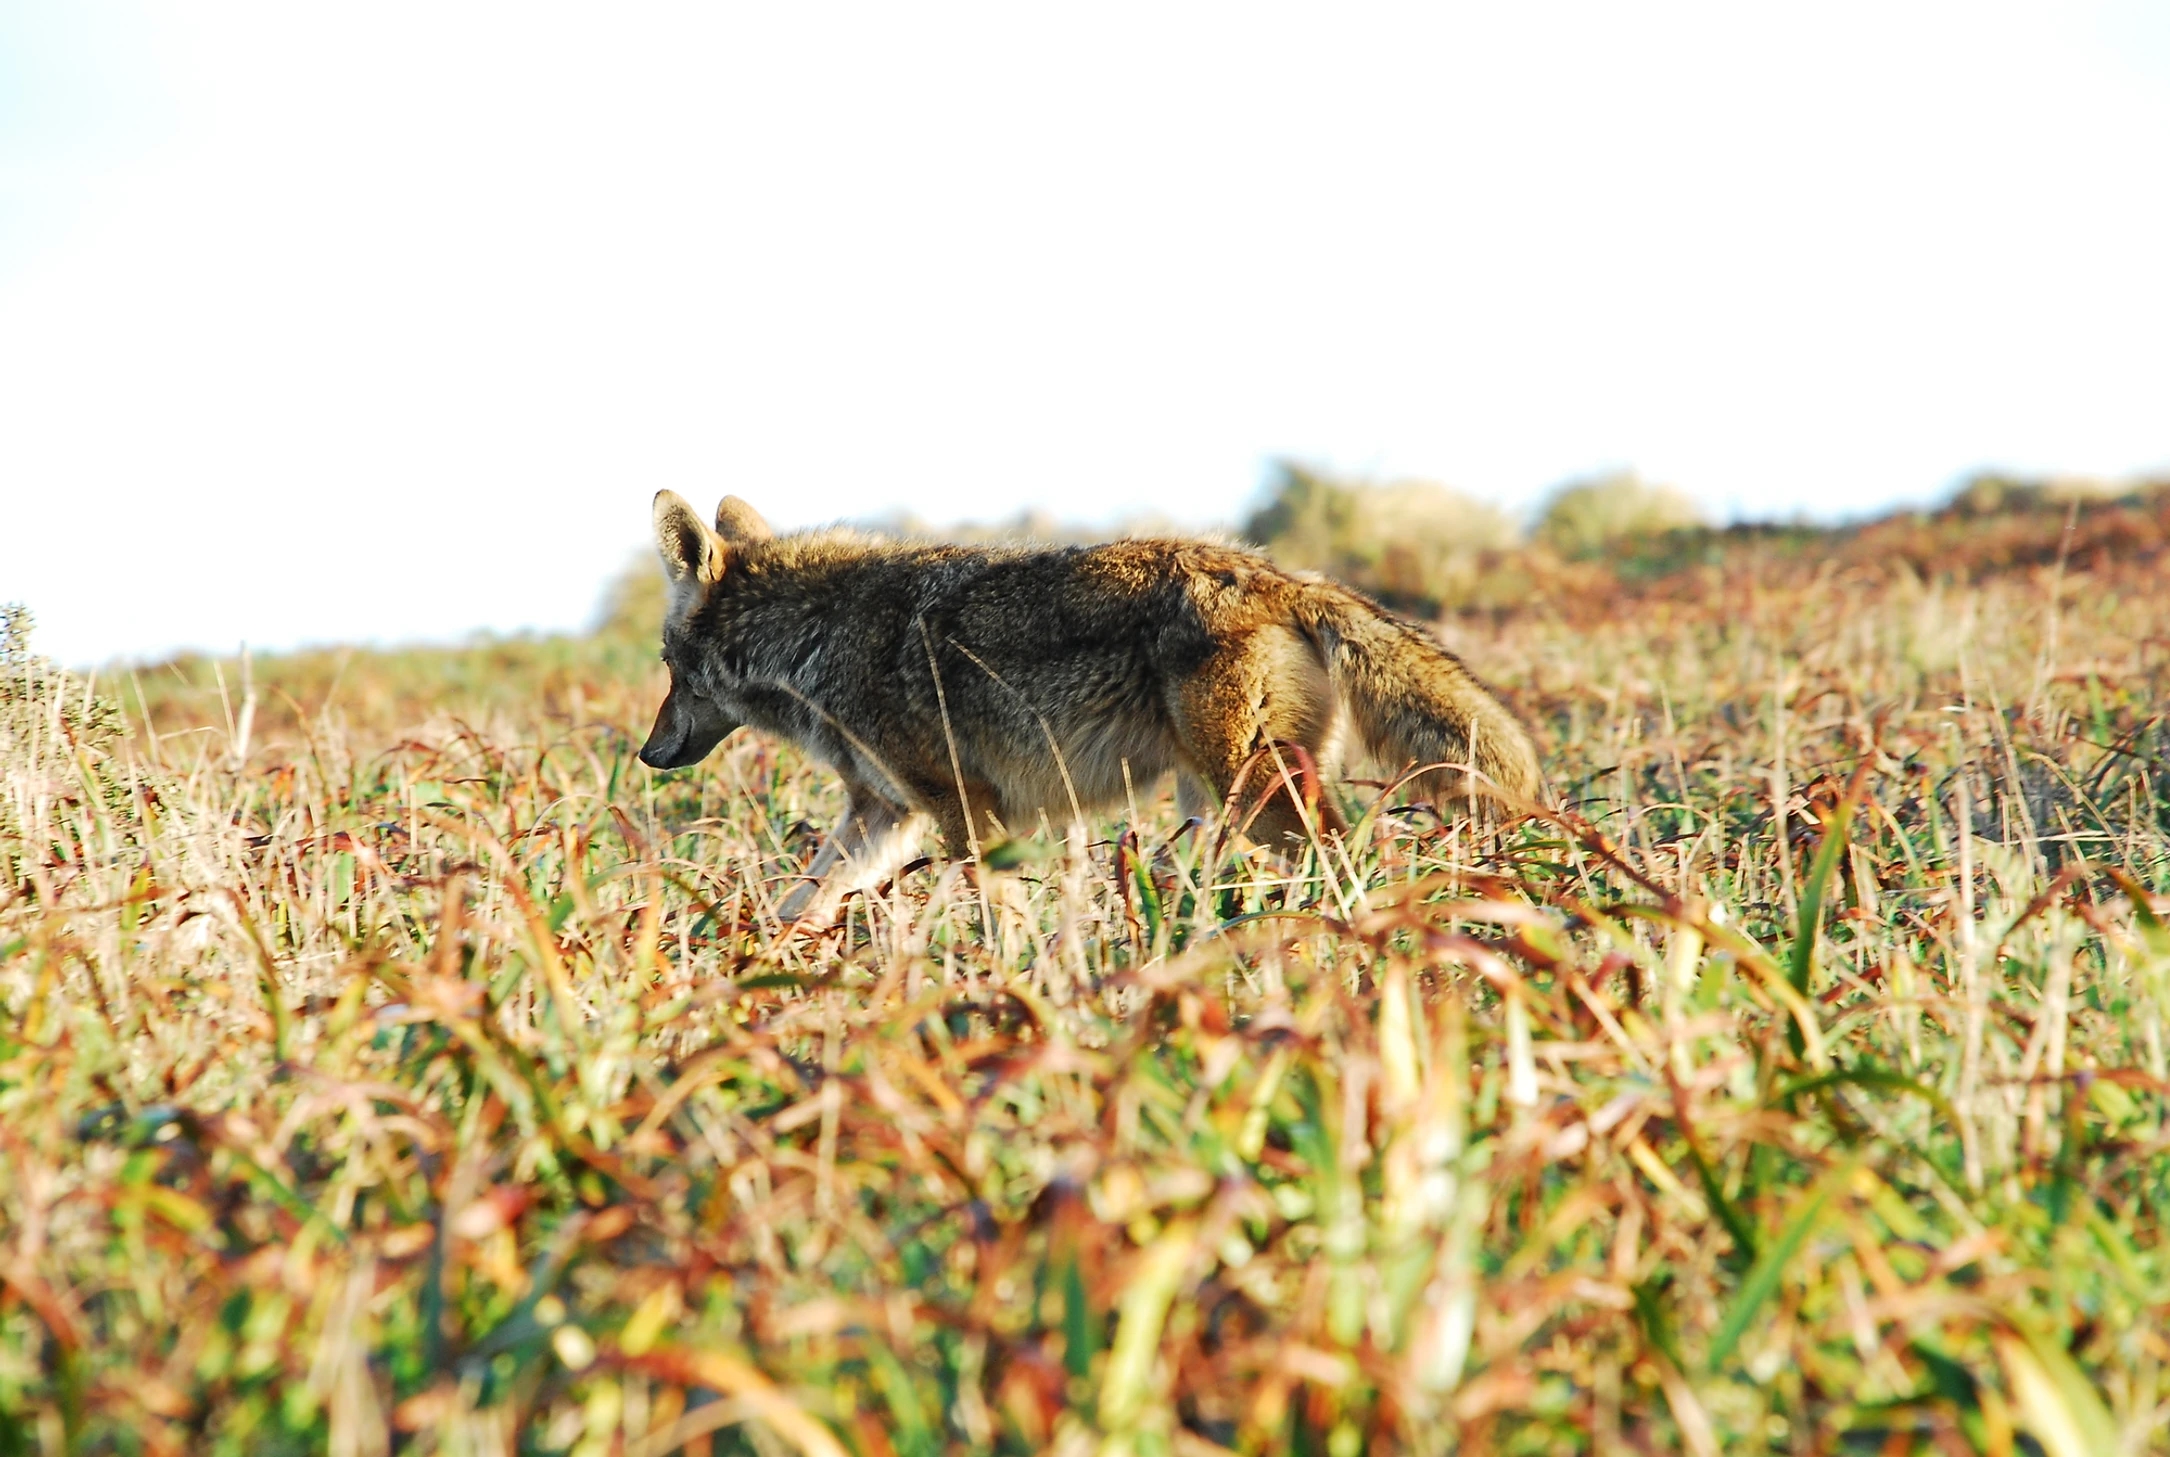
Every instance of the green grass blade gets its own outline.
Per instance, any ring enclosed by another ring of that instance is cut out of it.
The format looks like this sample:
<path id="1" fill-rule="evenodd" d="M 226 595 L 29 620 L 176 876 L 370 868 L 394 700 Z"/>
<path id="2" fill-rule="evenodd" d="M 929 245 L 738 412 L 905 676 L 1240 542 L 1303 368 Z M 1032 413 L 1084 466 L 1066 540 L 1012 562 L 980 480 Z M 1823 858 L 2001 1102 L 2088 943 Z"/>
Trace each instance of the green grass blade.
<path id="1" fill-rule="evenodd" d="M 1789 978 L 1795 990 L 1805 997 L 1813 995 L 1813 976 L 1826 896 L 1838 864 L 1846 849 L 1853 810 L 1852 791 L 1837 804 L 1827 824 L 1800 901 L 1799 919 L 1789 965 Z M 1779 853 L 1788 853 L 1782 845 Z"/>
<path id="2" fill-rule="evenodd" d="M 1853 1173 L 1854 1163 L 1850 1160 L 1830 1169 L 1800 1197 L 1776 1238 L 1769 1243 L 1749 1271 L 1719 1327 L 1706 1354 L 1706 1368 L 1715 1372 L 1732 1354 L 1762 1306 L 1777 1289 L 1785 1268 L 1818 1226 L 1831 1195 Z"/>

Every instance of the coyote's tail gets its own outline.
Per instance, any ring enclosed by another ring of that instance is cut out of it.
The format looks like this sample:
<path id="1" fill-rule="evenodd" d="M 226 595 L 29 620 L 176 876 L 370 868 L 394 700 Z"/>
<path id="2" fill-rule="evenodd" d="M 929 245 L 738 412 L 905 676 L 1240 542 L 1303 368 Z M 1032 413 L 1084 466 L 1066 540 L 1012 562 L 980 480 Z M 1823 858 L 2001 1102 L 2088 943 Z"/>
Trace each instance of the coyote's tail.
<path id="1" fill-rule="evenodd" d="M 1412 793 L 1443 807 L 1470 797 L 1509 805 L 1536 798 L 1542 781 L 1536 748 L 1523 724 L 1463 663 L 1420 628 L 1391 615 L 1366 598 L 1327 582 L 1306 582 L 1297 602 L 1298 627 L 1315 643 L 1367 749 L 1383 766 L 1448 765 L 1417 776 Z"/>

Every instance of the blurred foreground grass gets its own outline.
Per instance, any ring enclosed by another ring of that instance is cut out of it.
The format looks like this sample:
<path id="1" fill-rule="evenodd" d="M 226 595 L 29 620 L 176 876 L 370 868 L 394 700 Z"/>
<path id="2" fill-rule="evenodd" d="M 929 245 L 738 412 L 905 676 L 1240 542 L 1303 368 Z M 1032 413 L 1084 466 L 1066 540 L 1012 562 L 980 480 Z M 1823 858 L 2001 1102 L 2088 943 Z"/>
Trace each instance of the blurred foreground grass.
<path id="1" fill-rule="evenodd" d="M 659 690 L 652 647 L 631 633 L 417 654 L 194 665 L 93 686 L 7 646 L 0 719 L 0 1453 L 1318 1452 L 2138 1452 L 2170 1449 L 2165 1009 L 2170 1009 L 2170 594 L 2158 549 L 2129 535 L 2094 553 L 2074 511 L 1951 526 L 1868 555 L 1741 540 L 1649 578 L 1562 579 L 1520 606 L 1445 628 L 1538 726 L 1563 810 L 1486 843 L 1391 808 L 1295 870 L 1236 857 L 1157 800 L 1074 859 L 1035 840 L 1006 877 L 918 865 L 819 943 L 781 942 L 771 909 L 837 804 L 825 775 L 744 734 L 694 773 L 653 776 L 631 757 Z"/>

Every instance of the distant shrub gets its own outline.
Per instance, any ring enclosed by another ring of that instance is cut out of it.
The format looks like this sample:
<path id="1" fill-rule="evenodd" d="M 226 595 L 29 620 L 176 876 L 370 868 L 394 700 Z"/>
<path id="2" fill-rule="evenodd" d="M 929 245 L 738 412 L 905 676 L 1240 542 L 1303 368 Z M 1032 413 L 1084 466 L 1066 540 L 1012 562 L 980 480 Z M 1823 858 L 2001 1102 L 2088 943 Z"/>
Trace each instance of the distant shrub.
<path id="1" fill-rule="evenodd" d="M 1324 573 L 1371 593 L 1399 608 L 1428 611 L 1469 603 L 1485 595 L 1499 555 L 1517 546 L 1519 533 L 1513 519 L 1499 508 L 1428 482 L 1378 484 L 1342 479 L 1294 462 L 1281 462 L 1260 506 L 1242 523 L 1241 533 L 1287 566 Z"/>
<path id="2" fill-rule="evenodd" d="M 2019 514 L 2047 510 L 2066 512 L 2076 505 L 2082 507 L 2117 502 L 2141 504 L 2160 496 L 2170 485 L 2169 481 L 2146 479 L 2120 481 L 2080 476 L 2027 477 L 1985 470 L 1972 475 L 1960 484 L 1943 508 L 1946 514 L 1975 518 Z"/>
<path id="3" fill-rule="evenodd" d="M 2036 508 L 2042 504 L 2046 494 L 2042 482 L 2022 479 L 1997 472 L 1980 472 L 1968 478 L 1955 490 L 1946 507 L 1950 513 L 1968 517 L 1983 517 Z"/>
<path id="4" fill-rule="evenodd" d="M 653 551 L 643 550 L 631 557 L 605 588 L 592 626 L 596 636 L 614 642 L 652 642 L 660 636 L 665 603 L 665 581 Z"/>
<path id="5" fill-rule="evenodd" d="M 1108 524 L 1066 519 L 1040 507 L 1028 507 L 1008 516 L 990 521 L 932 522 L 912 512 L 900 510 L 857 519 L 849 524 L 860 531 L 892 540 L 994 547 L 1035 547 L 1088 545 L 1133 538 L 1198 537 L 1199 530 L 1156 512 L 1125 514 Z"/>
<path id="6" fill-rule="evenodd" d="M 1553 492 L 1541 509 L 1533 535 L 1536 541 L 1570 559 L 1587 559 L 1607 554 L 1626 541 L 1646 541 L 1670 532 L 1704 526 L 1706 518 L 1691 497 L 1673 487 L 1646 483 L 1630 471 L 1570 483 Z"/>

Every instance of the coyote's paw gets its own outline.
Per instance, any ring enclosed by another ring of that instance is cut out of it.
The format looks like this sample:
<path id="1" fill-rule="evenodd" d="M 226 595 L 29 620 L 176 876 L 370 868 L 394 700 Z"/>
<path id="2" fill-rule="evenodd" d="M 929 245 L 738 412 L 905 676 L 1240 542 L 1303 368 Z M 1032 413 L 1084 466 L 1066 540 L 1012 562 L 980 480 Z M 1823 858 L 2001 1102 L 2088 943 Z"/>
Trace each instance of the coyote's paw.
<path id="1" fill-rule="evenodd" d="M 799 924 L 816 923 L 825 926 L 834 912 L 819 904 L 822 882 L 819 877 L 807 877 L 778 904 L 776 911 L 777 918 L 788 927 Z"/>

